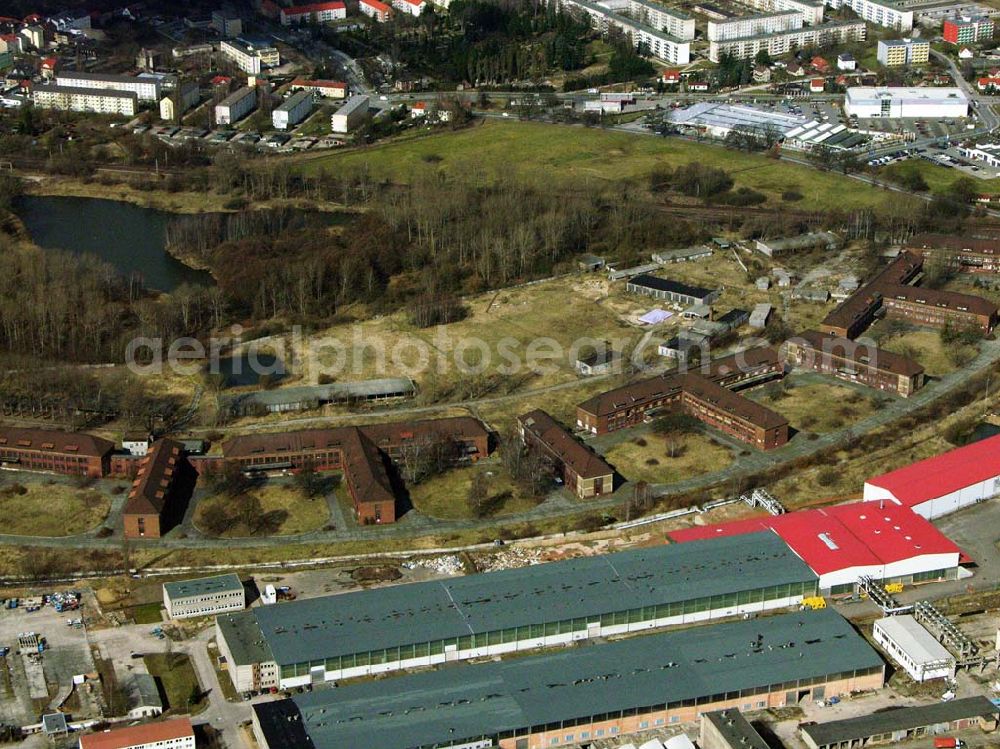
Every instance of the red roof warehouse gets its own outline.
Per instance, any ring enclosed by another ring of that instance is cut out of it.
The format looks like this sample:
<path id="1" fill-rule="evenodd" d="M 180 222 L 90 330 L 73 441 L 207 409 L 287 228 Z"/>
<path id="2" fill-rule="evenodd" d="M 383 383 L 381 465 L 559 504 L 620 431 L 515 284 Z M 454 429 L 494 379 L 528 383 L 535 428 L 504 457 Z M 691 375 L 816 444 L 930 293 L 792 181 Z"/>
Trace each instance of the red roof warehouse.
<path id="1" fill-rule="evenodd" d="M 866 501 L 885 500 L 909 508 L 925 518 L 932 519 L 995 496 L 1000 492 L 1000 434 L 912 464 L 866 481 L 863 496 Z"/>
<path id="2" fill-rule="evenodd" d="M 770 530 L 775 533 L 820 576 L 821 592 L 837 593 L 852 592 L 859 577 L 865 575 L 876 579 L 909 582 L 956 577 L 960 558 L 959 548 L 925 519 L 906 508 L 892 504 L 876 505 L 865 501 L 819 509 L 799 511 L 777 516 L 754 518 L 709 526 L 698 526 L 671 532 L 670 536 L 674 541 L 681 542 Z"/>

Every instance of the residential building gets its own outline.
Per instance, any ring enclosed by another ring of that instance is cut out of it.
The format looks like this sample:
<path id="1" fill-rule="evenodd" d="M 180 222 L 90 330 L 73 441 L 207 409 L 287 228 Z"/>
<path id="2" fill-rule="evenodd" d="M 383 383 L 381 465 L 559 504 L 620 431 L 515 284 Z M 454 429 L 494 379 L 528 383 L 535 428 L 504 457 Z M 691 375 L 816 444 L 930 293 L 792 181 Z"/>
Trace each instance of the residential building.
<path id="1" fill-rule="evenodd" d="M 347 134 L 369 120 L 369 97 L 362 95 L 353 95 L 331 116 L 331 129 L 333 133 Z"/>
<path id="2" fill-rule="evenodd" d="M 209 577 L 164 583 L 162 592 L 165 609 L 170 620 L 205 616 L 212 616 L 224 613 L 244 610 L 246 606 L 245 589 L 238 575 L 231 573 Z"/>
<path id="3" fill-rule="evenodd" d="M 761 35 L 802 28 L 804 22 L 800 12 L 792 10 L 768 12 L 764 14 L 738 16 L 721 21 L 708 21 L 706 38 L 711 41 L 716 41 Z"/>
<path id="4" fill-rule="evenodd" d="M 873 625 L 873 639 L 893 661 L 900 665 L 915 681 L 920 682 L 941 678 L 950 678 L 954 676 L 957 661 L 939 641 L 911 615 L 905 614 L 876 620 Z"/>
<path id="5" fill-rule="evenodd" d="M 842 243 L 840 237 L 832 232 L 813 232 L 792 237 L 773 239 L 760 239 L 755 241 L 755 249 L 766 256 L 773 258 L 793 253 L 814 250 L 823 249 L 828 251 L 837 249 Z"/>
<path id="6" fill-rule="evenodd" d="M 882 288 L 882 304 L 887 318 L 901 319 L 916 325 L 941 329 L 950 326 L 958 329 L 979 331 L 984 335 L 991 333 L 998 320 L 998 306 L 981 297 L 954 292 L 911 286 L 887 285 Z"/>
<path id="7" fill-rule="evenodd" d="M 700 722 L 699 745 L 700 749 L 769 749 L 769 745 L 749 722 L 738 708 L 706 712 L 702 713 Z"/>
<path id="8" fill-rule="evenodd" d="M 795 49 L 817 46 L 828 46 L 855 41 L 863 41 L 866 37 L 866 27 L 863 21 L 847 21 L 843 22 L 830 22 L 751 36 L 709 42 L 709 59 L 717 63 L 724 54 L 740 59 L 752 59 L 762 50 L 767 51 L 770 56 L 777 57 L 784 55 Z"/>
<path id="9" fill-rule="evenodd" d="M 838 55 L 837 62 L 837 69 L 843 71 L 852 71 L 856 70 L 857 64 L 853 55 L 849 53 L 842 53 Z"/>
<path id="10" fill-rule="evenodd" d="M 578 641 L 797 606 L 804 596 L 816 595 L 817 576 L 779 538 L 768 532 L 738 537 L 656 546 L 602 555 L 595 555 L 513 569 L 306 599 L 216 617 L 217 642 L 237 691 L 286 688 L 555 646 Z"/>
<path id="11" fill-rule="evenodd" d="M 930 42 L 924 39 L 916 38 L 904 38 L 889 40 L 879 40 L 877 48 L 877 61 L 885 67 L 899 67 L 909 65 L 925 64 L 929 61 L 930 49 Z"/>
<path id="12" fill-rule="evenodd" d="M 327 80 L 314 80 L 302 78 L 295 78 L 291 84 L 291 90 L 305 90 L 322 97 L 328 98 L 345 99 L 349 90 L 347 84 L 343 82 Z"/>
<path id="13" fill-rule="evenodd" d="M 780 11 L 795 11 L 801 14 L 805 23 L 809 25 L 817 25 L 823 23 L 825 6 L 823 0 L 748 0 L 744 4 L 756 10 L 765 12 Z"/>
<path id="14" fill-rule="evenodd" d="M 241 17 L 234 11 L 227 9 L 213 10 L 211 26 L 220 35 L 225 38 L 232 38 L 241 36 L 243 30 Z"/>
<path id="15" fill-rule="evenodd" d="M 869 345 L 815 331 L 805 331 L 789 339 L 783 346 L 785 360 L 791 366 L 833 375 L 837 378 L 866 385 L 882 391 L 892 392 L 907 398 L 923 386 L 925 380 L 924 369 L 919 363 L 910 358 Z"/>
<path id="16" fill-rule="evenodd" d="M 140 433 L 125 433 L 122 438 L 122 449 L 133 456 L 142 457 L 147 454 L 150 446 L 154 440 L 151 435 Z"/>
<path id="17" fill-rule="evenodd" d="M 52 26 L 61 31 L 66 31 L 73 30 L 80 31 L 92 28 L 90 13 L 87 10 L 78 9 L 74 10 L 68 10 L 55 14 L 47 19 Z"/>
<path id="18" fill-rule="evenodd" d="M 159 106 L 160 118 L 165 121 L 172 122 L 176 121 L 200 101 L 200 87 L 196 81 L 186 81 L 178 84 L 175 91 L 161 99 Z"/>
<path id="19" fill-rule="evenodd" d="M 997 496 L 1000 492 L 1000 436 L 994 436 L 903 467 L 867 480 L 864 485 L 863 497 L 865 501 L 878 501 L 882 507 L 889 503 L 909 508 L 924 518 L 933 519 Z"/>
<path id="20" fill-rule="evenodd" d="M 962 89 L 955 87 L 922 87 L 918 88 L 892 87 L 877 88 L 873 87 L 852 87 L 847 89 L 844 108 L 845 114 L 862 118 L 922 118 L 935 119 L 964 118 L 968 116 L 969 100 Z"/>
<path id="21" fill-rule="evenodd" d="M 518 428 L 522 442 L 531 449 L 539 450 L 554 474 L 563 481 L 564 485 L 578 497 L 584 499 L 611 493 L 613 489 L 614 470 L 596 453 L 578 440 L 545 411 L 538 409 L 518 417 Z"/>
<path id="22" fill-rule="evenodd" d="M 21 470 L 42 471 L 95 478 L 101 478 L 110 474 L 110 458 L 115 444 L 101 438 L 82 433 L 43 429 L 7 427 L 0 427 L 0 465 Z"/>
<path id="23" fill-rule="evenodd" d="M 182 446 L 174 440 L 162 439 L 154 443 L 147 455 L 141 459 L 130 491 L 123 510 L 124 534 L 126 538 L 159 538 L 178 522 L 183 515 L 185 493 L 193 487 L 192 472 L 185 459 Z"/>
<path id="24" fill-rule="evenodd" d="M 331 21 L 345 19 L 347 15 L 345 3 L 341 0 L 330 0 L 332 1 L 312 3 L 280 9 L 280 21 L 282 25 L 288 25 L 306 23 L 326 23 Z"/>
<path id="25" fill-rule="evenodd" d="M 835 596 L 855 594 L 861 577 L 910 585 L 936 581 L 958 579 L 962 554 L 959 548 L 929 521 L 909 508 L 886 502 L 876 509 L 869 503 L 862 501 L 846 504 L 728 522 L 709 526 L 696 526 L 669 532 L 672 542 L 683 543 L 770 531 L 782 539 L 819 577 L 819 594 Z"/>
<path id="26" fill-rule="evenodd" d="M 0 34 L 0 53 L 4 53 L 12 55 L 21 53 L 23 51 L 22 44 L 23 37 L 17 34 L 10 33 L 6 34 Z"/>
<path id="27" fill-rule="evenodd" d="M 914 22 L 914 11 L 908 8 L 902 3 L 898 3 L 893 0 L 826 0 L 826 4 L 833 9 L 844 7 L 849 8 L 865 21 L 870 23 L 904 32 L 912 30 Z"/>
<path id="28" fill-rule="evenodd" d="M 427 6 L 425 0 L 391 0 L 392 7 L 404 14 L 414 17 L 419 17 Z"/>
<path id="29" fill-rule="evenodd" d="M 689 415 L 702 422 L 761 450 L 768 450 L 783 446 L 789 439 L 789 425 L 787 419 L 780 414 L 707 379 L 693 374 L 679 375 L 681 394 L 673 408 Z"/>
<path id="30" fill-rule="evenodd" d="M 627 281 L 626 291 L 647 296 L 685 306 L 690 306 L 698 304 L 711 304 L 722 294 L 720 289 L 709 289 L 691 286 L 683 283 L 644 274 L 640 274 Z"/>
<path id="31" fill-rule="evenodd" d="M 906 242 L 905 249 L 910 252 L 922 255 L 925 260 L 933 259 L 945 263 L 947 267 L 960 273 L 981 274 L 989 274 L 1000 273 L 1000 238 L 983 238 L 946 234 L 923 233 L 914 236 Z"/>
<path id="32" fill-rule="evenodd" d="M 280 66 L 280 53 L 271 43 L 264 41 L 260 42 L 239 38 L 230 40 L 222 40 L 219 48 L 223 55 L 232 62 L 241 70 L 250 75 L 258 75 L 266 69 L 273 68 Z"/>
<path id="33" fill-rule="evenodd" d="M 881 310 L 883 291 L 887 286 L 899 285 L 908 283 L 920 274 L 923 266 L 923 258 L 911 252 L 903 251 L 869 281 L 843 302 L 824 319 L 820 327 L 822 333 L 853 339 L 862 333 L 873 321 L 876 313 Z"/>
<path id="34" fill-rule="evenodd" d="M 160 722 L 152 722 L 128 727 L 105 730 L 101 732 L 83 735 L 79 739 L 79 749 L 195 749 L 195 734 L 189 718 L 183 717 Z"/>
<path id="35" fill-rule="evenodd" d="M 673 371 L 622 386 L 593 397 L 577 406 L 577 427 L 593 434 L 601 434 L 644 423 L 652 412 L 677 402 L 684 383 L 677 379 L 678 370 Z M 723 387 L 735 390 L 784 376 L 784 366 L 777 351 L 769 347 L 758 347 L 719 359 L 704 361 L 695 368 L 688 368 L 687 372 L 693 372 Z"/>
<path id="36" fill-rule="evenodd" d="M 674 65 L 687 65 L 690 61 L 690 39 L 682 39 L 633 18 L 624 12 L 625 8 L 614 10 L 609 5 L 590 0 L 556 0 L 559 8 L 581 15 L 585 15 L 598 30 L 606 34 L 612 29 L 629 34 L 635 46 L 647 48 L 654 57 Z M 678 23 L 687 28 L 686 21 L 679 16 L 675 16 Z M 693 19 L 690 25 L 690 32 L 693 39 Z M 675 12 L 666 9 L 668 15 Z"/>
<path id="37" fill-rule="evenodd" d="M 497 747 L 507 749 L 574 746 L 697 719 L 703 712 L 749 705 L 751 710 L 796 705 L 799 701 L 882 687 L 885 664 L 842 616 L 827 609 L 769 617 L 766 628 L 751 620 L 646 636 L 536 656 L 407 675 L 388 680 L 355 684 L 254 705 L 251 727 L 261 749 L 308 749 L 315 746 L 366 749 L 377 735 L 379 749 L 408 749 L 415 746 Z"/>
<path id="38" fill-rule="evenodd" d="M 678 40 L 689 41 L 695 39 L 695 21 L 694 17 L 675 8 L 669 7 L 653 0 L 628 0 L 627 7 L 628 16 L 650 27 L 661 31 Z"/>
<path id="39" fill-rule="evenodd" d="M 228 96 L 215 106 L 215 124 L 221 126 L 234 124 L 257 108 L 257 93 L 256 88 L 247 86 L 237 90 Z"/>
<path id="40" fill-rule="evenodd" d="M 53 84 L 38 84 L 32 88 L 32 102 L 37 108 L 85 112 L 132 117 L 137 113 L 137 99 L 134 93 L 62 86 Z"/>
<path id="41" fill-rule="evenodd" d="M 359 0 L 359 9 L 361 13 L 372 18 L 381 23 L 388 21 L 391 16 L 391 7 L 380 0 Z"/>
<path id="42" fill-rule="evenodd" d="M 55 83 L 62 87 L 94 89 L 102 91 L 126 92 L 135 94 L 139 101 L 158 102 L 161 97 L 161 82 L 159 78 L 150 77 L 92 73 L 69 71 L 61 71 L 56 74 Z"/>
<path id="43" fill-rule="evenodd" d="M 272 123 L 275 129 L 285 130 L 296 125 L 309 115 L 313 107 L 313 93 L 303 90 L 292 94 L 272 111 Z"/>
<path id="44" fill-rule="evenodd" d="M 43 28 L 37 25 L 29 25 L 20 29 L 20 35 L 23 39 L 22 48 L 26 46 L 30 49 L 40 51 L 45 48 L 45 36 Z"/>
<path id="45" fill-rule="evenodd" d="M 305 430 L 293 432 L 237 436 L 223 443 L 224 461 L 236 463 L 246 471 L 290 470 L 308 466 L 317 470 L 341 470 L 359 522 L 366 524 L 384 524 L 396 522 L 395 495 L 385 461 L 389 460 L 399 467 L 428 454 L 450 463 L 474 462 L 490 453 L 490 435 L 479 421 L 466 417 L 376 424 L 357 427 Z"/>
<path id="46" fill-rule="evenodd" d="M 836 749 L 884 744 L 895 746 L 902 744 L 908 739 L 938 734 L 945 736 L 950 732 L 959 731 L 977 726 L 986 730 L 996 729 L 1000 709 L 983 695 L 920 706 L 900 706 L 891 710 L 884 710 L 868 715 L 822 723 L 804 723 L 799 728 L 800 737 L 809 749 Z"/>
<path id="47" fill-rule="evenodd" d="M 987 16 L 958 16 L 944 20 L 942 35 L 945 41 L 957 45 L 971 44 L 986 40 L 992 39 L 994 34 L 994 20 Z"/>

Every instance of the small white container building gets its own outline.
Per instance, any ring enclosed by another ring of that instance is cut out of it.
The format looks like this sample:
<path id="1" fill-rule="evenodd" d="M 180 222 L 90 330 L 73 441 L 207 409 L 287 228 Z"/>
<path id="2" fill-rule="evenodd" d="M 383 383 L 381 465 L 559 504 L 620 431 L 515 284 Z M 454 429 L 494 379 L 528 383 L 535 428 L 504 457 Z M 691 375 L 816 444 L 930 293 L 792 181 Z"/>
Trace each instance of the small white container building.
<path id="1" fill-rule="evenodd" d="M 954 674 L 956 665 L 955 658 L 919 623 L 910 615 L 900 615 L 877 620 L 873 626 L 873 640 L 918 683 L 939 678 L 951 678 Z"/>

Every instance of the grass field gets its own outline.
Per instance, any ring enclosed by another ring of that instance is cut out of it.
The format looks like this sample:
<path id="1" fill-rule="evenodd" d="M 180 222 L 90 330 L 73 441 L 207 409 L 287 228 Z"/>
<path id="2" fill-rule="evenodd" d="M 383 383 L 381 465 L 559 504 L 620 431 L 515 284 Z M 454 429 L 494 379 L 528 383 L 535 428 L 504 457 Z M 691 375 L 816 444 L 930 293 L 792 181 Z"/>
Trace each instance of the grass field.
<path id="1" fill-rule="evenodd" d="M 260 502 L 262 516 L 272 516 L 274 520 L 264 535 L 292 535 L 320 529 L 329 521 L 329 509 L 326 499 L 322 496 L 311 498 L 305 498 L 297 488 L 288 484 L 267 482 L 263 486 L 251 489 L 249 493 L 256 497 Z M 196 526 L 204 529 L 204 517 L 211 507 L 219 505 L 229 507 L 234 501 L 228 496 L 211 496 L 200 501 L 196 510 L 194 520 Z M 234 517 L 234 522 L 219 536 L 225 538 L 245 537 L 256 534 L 242 522 Z"/>
<path id="2" fill-rule="evenodd" d="M 961 171 L 920 159 L 910 159 L 903 162 L 898 162 L 882 168 L 879 172 L 879 176 L 892 182 L 894 176 L 900 172 L 914 170 L 922 175 L 931 192 L 940 192 L 947 191 L 956 180 L 963 177 L 970 177 L 983 193 L 990 194 L 1000 193 L 1000 178 L 982 179 L 968 175 Z"/>
<path id="3" fill-rule="evenodd" d="M 4 520 L 4 532 L 16 535 L 53 537 L 73 535 L 92 529 L 106 518 L 110 507 L 110 501 L 103 493 L 94 490 L 80 489 L 61 483 L 38 482 L 34 483 L 5 485 L 0 490 L 0 515 Z"/>
<path id="4" fill-rule="evenodd" d="M 159 600 L 134 606 L 130 610 L 130 614 L 136 624 L 160 624 L 164 621 L 161 612 L 163 606 Z"/>
<path id="5" fill-rule="evenodd" d="M 724 169 L 732 175 L 738 187 L 746 186 L 764 192 L 776 203 L 784 191 L 795 189 L 805 197 L 794 206 L 801 209 L 872 207 L 895 200 L 880 190 L 834 173 L 818 171 L 806 166 L 776 161 L 761 155 L 740 153 L 717 146 L 676 139 L 582 127 L 511 121 L 487 121 L 470 128 L 330 154 L 304 157 L 298 163 L 302 172 L 358 170 L 365 166 L 377 177 L 406 182 L 437 173 L 489 181 L 512 174 L 541 187 L 563 186 L 572 187 L 587 183 L 609 185 L 629 180 L 643 180 L 656 168 L 695 162 Z"/>
<path id="6" fill-rule="evenodd" d="M 473 477 L 476 473 L 489 472 L 487 496 L 497 504 L 497 509 L 490 516 L 499 517 L 529 510 L 537 504 L 533 499 L 524 497 L 498 467 L 469 466 L 453 469 L 415 485 L 409 487 L 410 498 L 415 508 L 424 514 L 434 517 L 447 519 L 475 517 L 467 501 Z M 509 498 L 502 498 L 509 493 Z"/>
<path id="7" fill-rule="evenodd" d="M 208 706 L 208 702 L 188 656 L 181 653 L 154 653 L 145 655 L 144 660 L 149 673 L 161 682 L 167 701 L 165 712 L 171 714 L 199 713 Z M 196 688 L 201 693 L 198 701 L 191 701 Z"/>
<path id="8" fill-rule="evenodd" d="M 848 426 L 870 413 L 873 405 L 869 398 L 853 388 L 833 384 L 819 383 L 797 383 L 793 380 L 785 380 L 791 387 L 782 388 L 780 383 L 749 392 L 749 397 L 783 415 L 794 429 L 805 432 L 824 433 Z M 775 393 L 781 394 L 776 400 L 771 395 Z"/>
<path id="9" fill-rule="evenodd" d="M 939 332 L 932 330 L 914 330 L 905 331 L 897 335 L 893 335 L 882 342 L 881 347 L 889 351 L 908 356 L 921 364 L 928 375 L 942 375 L 954 371 L 963 358 L 973 358 L 976 354 L 976 349 L 972 346 L 963 346 L 957 343 L 947 345 L 942 343 Z M 872 330 L 877 331 L 879 325 L 884 325 L 884 321 L 877 324 Z"/>
<path id="10" fill-rule="evenodd" d="M 649 433 L 620 443 L 605 452 L 604 457 L 626 480 L 662 483 L 677 481 L 722 469 L 732 461 L 732 453 L 726 448 L 714 443 L 705 434 L 690 434 L 676 438 L 675 457 L 670 457 L 666 436 Z"/>

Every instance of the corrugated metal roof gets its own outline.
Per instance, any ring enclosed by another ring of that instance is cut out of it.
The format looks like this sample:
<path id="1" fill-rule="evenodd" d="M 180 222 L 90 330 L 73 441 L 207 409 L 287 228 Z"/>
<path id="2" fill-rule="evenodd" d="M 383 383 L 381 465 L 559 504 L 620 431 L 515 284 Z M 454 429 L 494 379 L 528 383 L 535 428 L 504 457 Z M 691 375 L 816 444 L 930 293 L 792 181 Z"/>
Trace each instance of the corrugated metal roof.
<path id="1" fill-rule="evenodd" d="M 632 638 L 608 644 L 583 646 L 557 653 L 486 664 L 467 665 L 299 695 L 292 699 L 300 719 L 287 703 L 264 703 L 253 706 L 267 734 L 274 724 L 276 742 L 268 741 L 272 749 L 311 746 L 301 740 L 307 734 L 312 746 L 345 749 L 370 749 L 375 736 L 380 749 L 397 749 L 444 744 L 575 718 L 669 703 L 849 671 L 883 667 L 881 659 L 838 613 L 824 609 Z M 288 715 L 305 730 L 288 736 Z"/>
<path id="2" fill-rule="evenodd" d="M 816 581 L 816 574 L 773 533 L 765 532 L 701 542 L 663 546 L 555 562 L 511 570 L 320 597 L 253 609 L 252 614 L 278 664 L 298 663 L 527 625 L 561 621 L 790 583 Z"/>

